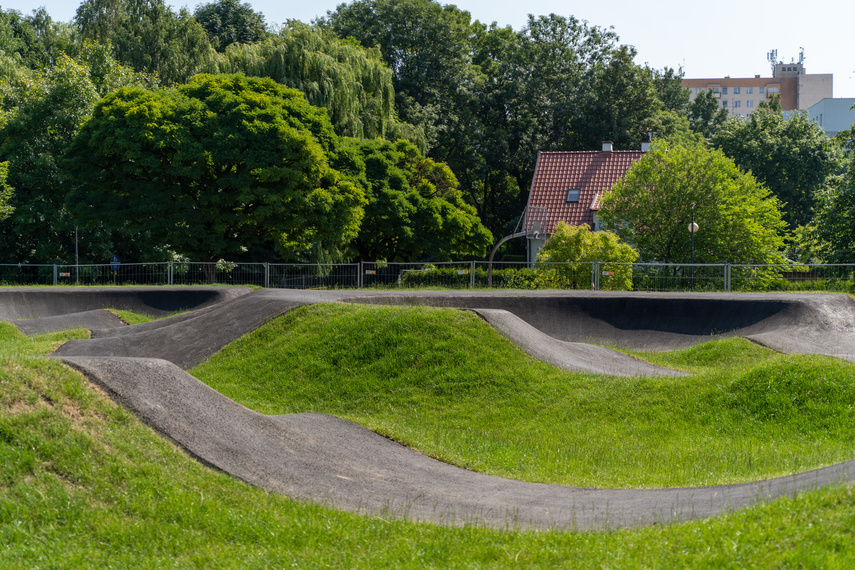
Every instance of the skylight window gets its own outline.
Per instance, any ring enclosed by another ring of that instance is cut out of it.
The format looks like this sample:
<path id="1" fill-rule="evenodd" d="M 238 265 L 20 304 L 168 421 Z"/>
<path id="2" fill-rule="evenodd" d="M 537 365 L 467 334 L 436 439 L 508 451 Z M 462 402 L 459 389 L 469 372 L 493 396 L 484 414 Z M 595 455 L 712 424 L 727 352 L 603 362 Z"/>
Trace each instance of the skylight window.
<path id="1" fill-rule="evenodd" d="M 579 203 L 580 194 L 581 190 L 578 188 L 572 188 L 567 191 L 566 202 L 569 203 Z"/>

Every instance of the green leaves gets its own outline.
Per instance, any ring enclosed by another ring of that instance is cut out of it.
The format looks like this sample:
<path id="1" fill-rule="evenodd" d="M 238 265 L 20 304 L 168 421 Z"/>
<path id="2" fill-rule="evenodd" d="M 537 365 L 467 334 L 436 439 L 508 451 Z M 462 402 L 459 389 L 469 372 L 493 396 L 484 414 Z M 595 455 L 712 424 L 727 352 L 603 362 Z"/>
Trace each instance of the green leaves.
<path id="1" fill-rule="evenodd" d="M 365 200 L 360 189 L 343 179 L 327 164 L 326 151 L 333 150 L 337 140 L 323 111 L 310 106 L 301 94 L 267 79 L 247 78 L 241 75 L 211 76 L 196 76 L 189 84 L 170 90 L 124 89 L 103 99 L 71 149 L 69 168 L 81 185 L 68 199 L 75 214 L 92 223 L 98 221 L 118 230 L 148 231 L 156 242 L 195 259 L 210 260 L 237 255 L 261 241 L 273 241 L 284 258 L 296 259 L 318 245 L 323 249 L 339 248 L 356 236 Z"/>
<path id="2" fill-rule="evenodd" d="M 744 173 L 720 151 L 710 151 L 701 146 L 686 147 L 655 145 L 654 149 L 633 165 L 624 178 L 602 197 L 600 215 L 604 222 L 626 241 L 635 245 L 645 261 L 685 263 L 690 261 L 691 237 L 687 228 L 693 217 L 700 228 L 694 237 L 694 258 L 696 263 L 781 263 L 786 226 L 779 211 L 780 202 L 749 174 Z"/>

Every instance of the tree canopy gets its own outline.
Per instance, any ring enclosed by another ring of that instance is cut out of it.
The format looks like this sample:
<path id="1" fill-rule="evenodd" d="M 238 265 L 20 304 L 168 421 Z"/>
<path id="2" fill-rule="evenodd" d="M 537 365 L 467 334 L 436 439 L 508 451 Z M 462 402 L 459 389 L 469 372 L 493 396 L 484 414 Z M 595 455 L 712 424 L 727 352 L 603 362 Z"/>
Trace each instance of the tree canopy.
<path id="1" fill-rule="evenodd" d="M 299 259 L 318 249 L 328 253 L 344 247 L 357 234 L 365 200 L 362 191 L 329 166 L 326 155 L 334 151 L 337 140 L 325 112 L 309 105 L 304 96 L 269 79 L 249 78 L 242 75 L 202 75 L 175 89 L 150 91 L 139 88 L 124 88 L 104 98 L 75 140 L 66 163 L 77 184 L 67 200 L 71 209 L 82 221 L 125 231 L 148 231 L 155 244 L 162 244 L 183 255 L 205 261 L 234 256 L 262 241 L 274 242 L 283 258 Z"/>
<path id="2" fill-rule="evenodd" d="M 326 108 L 337 133 L 342 136 L 373 138 L 385 136 L 395 121 L 392 73 L 383 63 L 377 50 L 364 48 L 337 38 L 330 32 L 297 22 L 289 22 L 279 33 L 254 44 L 231 45 L 222 56 L 213 60 L 209 70 L 218 73 L 240 72 L 250 76 L 268 77 L 284 85 L 301 90 L 312 105 Z"/>
<path id="3" fill-rule="evenodd" d="M 456 178 L 447 165 L 425 158 L 415 146 L 404 141 L 393 143 L 377 139 L 345 139 L 344 146 L 355 153 L 350 166 L 343 166 L 366 190 L 368 201 L 363 222 L 363 227 L 353 245 L 363 260 L 406 261 L 424 259 L 439 261 L 481 256 L 492 241 L 492 236 L 478 219 L 474 208 L 463 201 Z"/>
<path id="4" fill-rule="evenodd" d="M 764 106 L 759 108 L 746 119 L 728 119 L 712 138 L 713 145 L 721 150 L 741 168 L 752 173 L 757 179 L 766 185 L 783 204 L 783 216 L 791 229 L 809 223 L 814 212 L 817 193 L 840 167 L 840 154 L 823 130 L 803 112 L 797 112 L 786 120 L 779 108 Z"/>
<path id="5" fill-rule="evenodd" d="M 684 147 L 655 144 L 653 149 L 631 167 L 624 178 L 602 196 L 600 215 L 606 227 L 613 230 L 625 241 L 635 246 L 644 261 L 686 263 L 690 261 L 690 237 L 688 226 L 693 216 L 699 227 L 694 239 L 694 260 L 698 263 L 781 263 L 786 224 L 781 217 L 779 200 L 749 174 L 742 171 L 719 150 L 709 150 L 700 145 Z"/>
<path id="6" fill-rule="evenodd" d="M 223 52 L 229 46 L 233 44 L 250 44 L 264 39 L 268 34 L 264 16 L 254 11 L 249 3 L 241 3 L 237 0 L 216 0 L 218 1 L 199 5 L 194 12 L 194 17 L 205 30 L 212 45 L 218 52 Z"/>

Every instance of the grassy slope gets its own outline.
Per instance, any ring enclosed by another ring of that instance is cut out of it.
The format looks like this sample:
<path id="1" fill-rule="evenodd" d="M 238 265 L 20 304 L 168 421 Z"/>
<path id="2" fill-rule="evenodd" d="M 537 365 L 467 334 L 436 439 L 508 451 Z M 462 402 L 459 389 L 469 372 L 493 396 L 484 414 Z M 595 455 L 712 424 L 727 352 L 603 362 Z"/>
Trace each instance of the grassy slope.
<path id="1" fill-rule="evenodd" d="M 295 310 L 237 341 L 191 372 L 223 394 L 263 413 L 323 412 L 344 417 L 445 461 L 487 473 L 524 480 L 590 487 L 655 487 L 705 485 L 754 480 L 792 473 L 852 459 L 855 436 L 855 366 L 831 358 L 780 355 L 741 339 L 718 341 L 670 354 L 645 356 L 660 363 L 696 372 L 688 378 L 630 379 L 563 372 L 528 357 L 471 312 L 419 307 L 316 305 Z"/>
<path id="2" fill-rule="evenodd" d="M 693 567 L 698 568 L 800 566 L 846 569 L 855 561 L 850 529 L 855 528 L 855 492 L 847 485 L 777 501 L 707 521 L 609 533 L 505 532 L 474 528 L 447 528 L 346 514 L 268 494 L 196 463 L 103 395 L 79 375 L 56 362 L 11 355 L 43 353 L 65 338 L 85 336 L 80 331 L 27 341 L 9 325 L 0 323 L 0 536 L 0 568 L 207 567 L 449 567 Z"/>

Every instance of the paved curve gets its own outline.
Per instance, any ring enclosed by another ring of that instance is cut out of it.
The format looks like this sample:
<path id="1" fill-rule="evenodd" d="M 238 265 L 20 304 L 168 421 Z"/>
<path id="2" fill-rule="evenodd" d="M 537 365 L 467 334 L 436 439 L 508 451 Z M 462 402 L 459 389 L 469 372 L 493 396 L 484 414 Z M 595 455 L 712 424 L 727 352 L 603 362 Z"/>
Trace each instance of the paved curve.
<path id="1" fill-rule="evenodd" d="M 244 292 L 198 302 L 198 311 L 146 325 L 97 330 L 92 340 L 68 342 L 55 353 L 138 413 L 140 417 L 202 461 L 269 490 L 358 512 L 401 516 L 447 524 L 472 523 L 500 527 L 596 529 L 637 526 L 711 516 L 763 500 L 821 486 L 855 480 L 855 461 L 786 477 L 746 484 L 696 488 L 635 490 L 585 489 L 513 481 L 463 470 L 426 457 L 343 420 L 319 414 L 264 416 L 242 407 L 210 389 L 180 368 L 203 360 L 230 341 L 271 318 L 301 304 L 328 301 L 431 305 L 473 308 L 511 338 L 526 335 L 534 342 L 527 350 L 584 349 L 581 340 L 604 340 L 613 344 L 661 350 L 703 342 L 717 336 L 746 336 L 787 352 L 818 352 L 852 360 L 855 305 L 848 297 L 829 295 L 670 295 L 618 293 L 510 292 L 484 293 L 428 292 L 404 293 L 260 291 Z M 74 316 L 73 306 L 59 291 L 55 308 Z M 0 315 L 25 316 L 25 308 L 0 308 Z M 585 356 L 597 363 L 601 349 L 595 347 Z M 42 310 L 50 308 L 50 300 L 40 300 Z M 124 290 L 124 295 L 134 297 L 136 290 Z M 90 301 L 84 309 L 95 310 Z"/>

